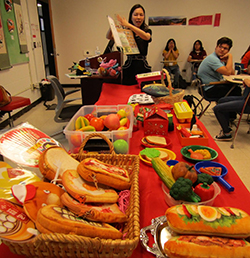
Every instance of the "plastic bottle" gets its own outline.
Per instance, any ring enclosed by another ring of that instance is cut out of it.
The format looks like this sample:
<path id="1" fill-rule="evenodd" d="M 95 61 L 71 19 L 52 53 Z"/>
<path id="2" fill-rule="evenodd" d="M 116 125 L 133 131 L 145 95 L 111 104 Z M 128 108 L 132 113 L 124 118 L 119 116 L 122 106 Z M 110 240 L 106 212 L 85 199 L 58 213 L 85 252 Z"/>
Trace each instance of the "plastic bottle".
<path id="1" fill-rule="evenodd" d="M 90 61 L 88 57 L 85 59 L 85 69 L 88 71 L 92 70 L 91 69 L 90 65 Z"/>
<path id="2" fill-rule="evenodd" d="M 98 46 L 97 46 L 95 51 L 95 55 L 100 55 L 101 54 Z"/>

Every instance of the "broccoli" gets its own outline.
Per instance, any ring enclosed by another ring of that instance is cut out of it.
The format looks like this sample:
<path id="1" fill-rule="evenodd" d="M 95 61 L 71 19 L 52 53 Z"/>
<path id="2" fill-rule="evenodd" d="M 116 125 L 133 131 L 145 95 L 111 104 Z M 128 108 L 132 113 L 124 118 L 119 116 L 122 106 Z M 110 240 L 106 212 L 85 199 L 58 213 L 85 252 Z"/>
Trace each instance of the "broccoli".
<path id="1" fill-rule="evenodd" d="M 185 179 L 187 178 L 179 177 L 173 185 L 170 190 L 170 195 L 176 200 L 182 200 L 190 202 L 200 202 L 201 200 L 201 198 L 195 193 L 194 192 L 192 188 L 192 181 L 189 179 Z"/>
<path id="2" fill-rule="evenodd" d="M 212 176 L 208 174 L 204 173 L 200 173 L 199 175 L 198 173 L 197 180 L 193 185 L 193 187 L 194 187 L 201 183 L 208 183 L 206 184 L 211 185 L 214 181 Z"/>

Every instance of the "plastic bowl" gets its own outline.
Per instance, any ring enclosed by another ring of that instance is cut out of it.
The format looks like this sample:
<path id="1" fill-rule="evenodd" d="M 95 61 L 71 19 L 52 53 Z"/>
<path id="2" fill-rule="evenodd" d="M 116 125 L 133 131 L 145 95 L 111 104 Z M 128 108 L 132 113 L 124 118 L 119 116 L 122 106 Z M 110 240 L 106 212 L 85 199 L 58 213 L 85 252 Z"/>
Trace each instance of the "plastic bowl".
<path id="1" fill-rule="evenodd" d="M 181 154 L 187 159 L 191 162 L 196 163 L 196 162 L 205 161 L 210 161 L 216 159 L 218 157 L 218 153 L 213 149 L 209 147 L 200 145 L 188 145 L 190 146 L 186 146 L 181 149 Z M 190 157 L 191 153 L 187 150 L 192 149 L 194 151 L 200 149 L 206 149 L 210 152 L 211 156 L 211 158 L 209 159 L 195 159 Z"/>
<path id="2" fill-rule="evenodd" d="M 179 200 L 175 200 L 174 197 L 173 199 L 169 193 L 169 189 L 166 187 L 164 183 L 162 183 L 162 188 L 164 195 L 165 202 L 166 202 L 169 207 L 181 204 L 204 205 L 212 206 L 216 197 L 220 194 L 221 190 L 217 183 L 215 182 L 212 183 L 212 184 L 214 187 L 214 197 L 209 200 L 201 202 L 196 203 L 194 202 L 190 202 Z"/>

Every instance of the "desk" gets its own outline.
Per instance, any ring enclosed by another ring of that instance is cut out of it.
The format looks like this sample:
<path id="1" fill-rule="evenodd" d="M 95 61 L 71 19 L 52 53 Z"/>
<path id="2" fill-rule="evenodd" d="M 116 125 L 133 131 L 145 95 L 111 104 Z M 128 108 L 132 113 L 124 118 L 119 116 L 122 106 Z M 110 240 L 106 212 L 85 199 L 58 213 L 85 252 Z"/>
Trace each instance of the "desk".
<path id="1" fill-rule="evenodd" d="M 228 75 L 230 76 L 223 75 L 223 76 L 225 80 L 230 82 L 232 83 L 243 84 L 243 80 L 246 79 L 250 79 L 250 75 L 239 74 L 237 75 Z"/>
<path id="2" fill-rule="evenodd" d="M 140 165 L 139 181 L 140 195 L 140 227 L 142 228 L 151 224 L 152 219 L 163 215 L 168 207 L 165 202 L 163 193 L 161 189 L 161 181 L 153 168 L 141 162 Z M 199 120 L 197 123 L 205 132 L 209 138 L 209 142 L 208 146 L 214 149 L 218 152 L 218 157 L 215 161 L 224 164 L 228 169 L 228 173 L 225 178 L 231 185 L 235 187 L 235 191 L 230 193 L 225 190 L 225 188 L 221 187 L 221 194 L 215 199 L 214 206 L 230 206 L 239 208 L 246 211 L 250 214 L 250 194 L 249 192 L 232 167 L 218 146 L 204 126 Z M 96 103 L 96 105 L 107 105 L 126 104 L 131 95 L 141 93 L 138 85 L 129 86 L 109 84 L 105 83 L 103 85 L 101 94 L 99 99 Z M 132 138 L 130 140 L 130 153 L 137 155 L 143 148 L 140 142 L 141 138 L 145 135 L 143 129 L 133 132 Z M 185 161 L 180 152 L 182 147 L 176 134 L 175 130 L 170 132 L 168 136 L 171 140 L 172 144 L 169 149 L 176 153 L 176 160 L 181 161 Z M 134 258 L 153 258 L 154 256 L 146 251 L 142 246 L 140 242 L 134 251 L 131 257 Z M 13 255 L 6 246 L 2 245 L 0 249 L 3 257 L 18 258 L 24 258 L 24 256 Z M 174 123 L 176 123 L 176 119 L 174 116 Z"/>

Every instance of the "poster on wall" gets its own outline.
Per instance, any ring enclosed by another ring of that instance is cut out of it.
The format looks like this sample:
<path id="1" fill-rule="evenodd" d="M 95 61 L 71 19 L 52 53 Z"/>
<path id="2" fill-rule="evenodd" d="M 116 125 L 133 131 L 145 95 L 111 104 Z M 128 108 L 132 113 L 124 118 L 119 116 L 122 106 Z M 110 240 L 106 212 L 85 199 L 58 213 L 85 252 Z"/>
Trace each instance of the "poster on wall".
<path id="1" fill-rule="evenodd" d="M 4 32 L 3 27 L 3 25 L 1 15 L 1 10 L 0 12 L 0 70 L 6 69 L 11 67 L 6 45 Z"/>
<path id="2" fill-rule="evenodd" d="M 187 18 L 186 17 L 178 16 L 156 16 L 154 17 L 149 17 L 149 22 L 147 23 L 151 26 L 161 26 L 178 25 L 186 25 Z"/>
<path id="3" fill-rule="evenodd" d="M 23 53 L 27 53 L 28 51 L 27 43 L 26 38 L 24 27 L 24 25 L 21 6 L 20 0 L 14 0 L 14 8 L 16 20 L 18 35 L 19 42 L 20 48 L 20 52 Z"/>
<path id="4" fill-rule="evenodd" d="M 203 16 L 199 16 L 189 19 L 189 25 L 212 25 L 212 20 L 213 16 L 211 15 L 201 15 Z"/>
<path id="5" fill-rule="evenodd" d="M 20 49 L 20 45 L 19 42 L 17 25 L 15 15 L 14 8 L 12 5 L 13 9 L 9 8 L 6 9 L 4 0 L 0 0 L 0 9 L 2 20 L 2 24 L 5 37 L 5 43 L 7 48 L 7 52 L 9 57 L 10 63 L 11 66 L 17 64 L 25 63 L 29 62 L 29 57 L 27 53 L 22 53 Z"/>

